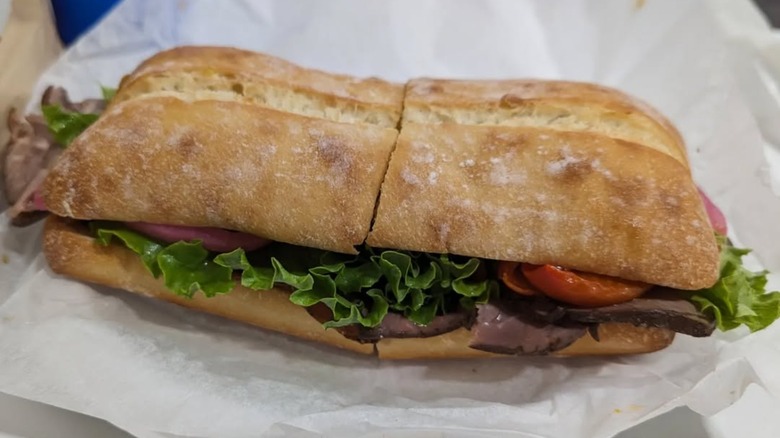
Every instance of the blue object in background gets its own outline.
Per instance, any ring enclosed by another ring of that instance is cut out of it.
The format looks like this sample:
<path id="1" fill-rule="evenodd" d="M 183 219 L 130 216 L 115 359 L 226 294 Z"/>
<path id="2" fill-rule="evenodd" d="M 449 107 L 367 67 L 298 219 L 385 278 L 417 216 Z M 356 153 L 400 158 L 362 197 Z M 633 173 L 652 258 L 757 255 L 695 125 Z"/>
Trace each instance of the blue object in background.
<path id="1" fill-rule="evenodd" d="M 120 0 L 51 0 L 57 28 L 61 39 L 64 45 L 69 45 L 85 31 L 87 30 Z"/>

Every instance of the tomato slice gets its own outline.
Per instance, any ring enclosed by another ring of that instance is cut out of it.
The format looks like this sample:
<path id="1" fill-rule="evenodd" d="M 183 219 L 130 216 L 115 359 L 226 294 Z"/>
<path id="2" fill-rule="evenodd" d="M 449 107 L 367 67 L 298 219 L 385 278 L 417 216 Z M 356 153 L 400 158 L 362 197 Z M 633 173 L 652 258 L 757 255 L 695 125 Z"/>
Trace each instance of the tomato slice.
<path id="1" fill-rule="evenodd" d="M 596 274 L 571 271 L 552 265 L 538 265 L 522 264 L 522 272 L 528 281 L 546 295 L 552 298 L 563 302 L 582 307 L 601 307 L 632 300 L 640 296 L 652 286 L 649 284 Z"/>
<path id="2" fill-rule="evenodd" d="M 538 293 L 523 276 L 521 269 L 521 263 L 517 262 L 500 261 L 498 265 L 498 278 L 511 290 L 519 294 L 529 296 L 537 295 Z"/>

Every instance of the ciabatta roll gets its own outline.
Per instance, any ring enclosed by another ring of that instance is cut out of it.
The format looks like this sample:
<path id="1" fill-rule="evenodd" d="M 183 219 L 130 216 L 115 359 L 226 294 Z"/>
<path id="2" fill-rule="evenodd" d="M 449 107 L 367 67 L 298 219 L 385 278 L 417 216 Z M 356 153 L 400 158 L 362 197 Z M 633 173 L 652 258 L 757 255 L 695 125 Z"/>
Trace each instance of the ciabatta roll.
<path id="1" fill-rule="evenodd" d="M 669 121 L 647 105 L 616 90 L 592 84 L 534 80 L 476 81 L 413 79 L 404 86 L 377 79 L 360 79 L 300 67 L 275 57 L 229 48 L 184 46 L 155 55 L 125 77 L 105 112 L 70 144 L 48 174 L 38 199 L 53 214 L 45 227 L 44 252 L 54 272 L 88 282 L 120 288 L 311 341 L 390 359 L 489 357 L 504 355 L 601 355 L 645 353 L 667 347 L 676 333 L 707 337 L 715 328 L 714 318 L 691 300 L 692 291 L 711 287 L 719 277 L 719 246 L 691 173 L 682 138 Z"/>

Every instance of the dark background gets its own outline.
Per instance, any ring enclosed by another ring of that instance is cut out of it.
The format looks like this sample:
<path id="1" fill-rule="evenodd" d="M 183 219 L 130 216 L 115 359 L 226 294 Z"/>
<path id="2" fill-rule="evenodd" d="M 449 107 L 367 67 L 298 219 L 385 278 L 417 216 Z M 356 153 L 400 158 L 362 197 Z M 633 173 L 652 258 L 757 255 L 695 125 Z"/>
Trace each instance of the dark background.
<path id="1" fill-rule="evenodd" d="M 757 5 L 762 9 L 769 19 L 773 27 L 780 27 L 780 0 L 754 0 Z"/>

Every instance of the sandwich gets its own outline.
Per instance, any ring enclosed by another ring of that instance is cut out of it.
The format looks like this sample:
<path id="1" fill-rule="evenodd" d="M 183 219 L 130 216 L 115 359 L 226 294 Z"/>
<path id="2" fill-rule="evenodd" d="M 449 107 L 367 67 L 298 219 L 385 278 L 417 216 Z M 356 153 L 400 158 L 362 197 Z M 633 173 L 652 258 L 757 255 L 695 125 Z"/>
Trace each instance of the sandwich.
<path id="1" fill-rule="evenodd" d="M 43 108 L 53 136 L 68 144 L 32 192 L 28 210 L 47 211 L 42 251 L 53 272 L 82 281 L 126 290 L 311 341 L 389 359 L 432 359 L 518 355 L 610 355 L 646 353 L 666 348 L 677 333 L 699 337 L 743 325 L 757 331 L 778 318 L 780 292 L 765 293 L 765 273 L 747 271 L 740 262 L 746 251 L 733 247 L 727 239 L 724 218 L 694 184 L 683 139 L 669 121 L 648 105 L 617 90 L 593 84 L 566 81 L 413 79 L 402 85 L 375 78 L 362 79 L 304 68 L 268 55 L 224 47 L 179 47 L 154 55 L 124 77 L 102 113 L 84 123 L 78 112 Z"/>

